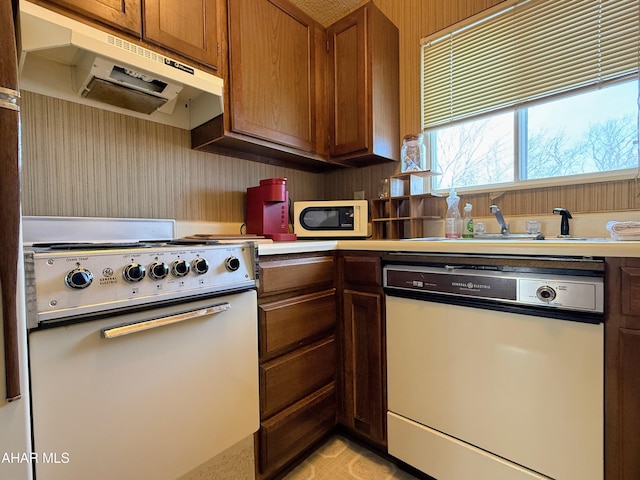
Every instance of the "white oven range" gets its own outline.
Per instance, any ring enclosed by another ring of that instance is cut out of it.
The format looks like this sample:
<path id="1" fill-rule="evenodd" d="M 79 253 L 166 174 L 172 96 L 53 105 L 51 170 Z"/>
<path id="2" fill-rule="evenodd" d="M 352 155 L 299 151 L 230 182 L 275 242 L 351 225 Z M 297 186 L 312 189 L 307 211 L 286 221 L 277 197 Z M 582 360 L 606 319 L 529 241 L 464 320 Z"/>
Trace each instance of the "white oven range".
<path id="1" fill-rule="evenodd" d="M 25 246 L 25 274 L 26 278 L 33 448 L 40 461 L 33 463 L 36 480 L 81 478 L 104 479 L 175 479 L 191 473 L 259 428 L 256 298 L 256 244 L 201 244 L 148 241 L 138 243 L 71 245 Z"/>

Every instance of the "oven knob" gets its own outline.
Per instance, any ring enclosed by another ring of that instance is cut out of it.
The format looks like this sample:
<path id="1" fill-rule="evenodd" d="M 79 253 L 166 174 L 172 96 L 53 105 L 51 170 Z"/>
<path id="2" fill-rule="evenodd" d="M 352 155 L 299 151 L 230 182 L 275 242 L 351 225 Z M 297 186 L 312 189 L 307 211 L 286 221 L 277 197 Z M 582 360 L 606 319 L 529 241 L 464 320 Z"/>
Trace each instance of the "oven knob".
<path id="1" fill-rule="evenodd" d="M 90 271 L 85 269 L 81 267 L 78 267 L 68 273 L 65 278 L 65 282 L 67 286 L 73 289 L 83 289 L 87 287 L 92 283 L 93 279 L 93 275 Z"/>
<path id="2" fill-rule="evenodd" d="M 195 258 L 191 263 L 191 267 L 196 274 L 201 275 L 207 273 L 209 269 L 209 264 L 206 259 L 202 258 Z"/>
<path id="3" fill-rule="evenodd" d="M 189 273 L 190 268 L 189 264 L 184 260 L 180 259 L 173 262 L 171 266 L 171 272 L 173 276 L 178 277 L 183 277 Z"/>
<path id="4" fill-rule="evenodd" d="M 144 278 L 146 274 L 146 270 L 144 266 L 140 264 L 136 263 L 132 263 L 124 267 L 123 272 L 123 277 L 127 282 L 131 283 L 135 283 L 140 281 Z"/>
<path id="5" fill-rule="evenodd" d="M 225 266 L 228 271 L 237 271 L 240 267 L 240 262 L 238 258 L 233 256 L 229 257 L 225 260 Z"/>
<path id="6" fill-rule="evenodd" d="M 162 280 L 168 275 L 169 269 L 168 265 L 166 263 L 157 261 L 149 265 L 149 277 L 155 280 Z"/>
<path id="7" fill-rule="evenodd" d="M 537 289 L 536 293 L 536 297 L 540 300 L 544 302 L 548 303 L 552 301 L 556 298 L 556 291 L 552 287 L 548 286 L 542 286 Z"/>

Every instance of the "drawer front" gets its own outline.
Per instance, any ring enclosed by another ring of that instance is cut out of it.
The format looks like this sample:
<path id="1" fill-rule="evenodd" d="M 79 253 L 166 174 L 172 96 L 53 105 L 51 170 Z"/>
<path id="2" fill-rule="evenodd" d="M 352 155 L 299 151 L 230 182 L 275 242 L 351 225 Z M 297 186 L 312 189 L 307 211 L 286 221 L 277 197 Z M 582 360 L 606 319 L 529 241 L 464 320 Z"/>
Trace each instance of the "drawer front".
<path id="1" fill-rule="evenodd" d="M 260 261 L 260 271 L 259 294 L 263 295 L 302 289 L 319 285 L 333 285 L 334 281 L 334 260 L 333 256 L 302 258 L 272 261 Z"/>
<path id="2" fill-rule="evenodd" d="M 260 366 L 260 390 L 261 418 L 266 418 L 285 408 L 323 386 L 333 381 L 335 377 L 336 361 L 336 352 L 335 337 L 328 338 L 264 364 Z"/>
<path id="3" fill-rule="evenodd" d="M 296 297 L 277 302 L 259 305 L 259 342 L 260 354 L 263 359 L 267 359 L 302 346 L 326 332 L 333 330 L 336 324 L 336 307 L 335 288 L 320 292 Z"/>
<path id="4" fill-rule="evenodd" d="M 277 415 L 262 423 L 259 433 L 259 464 L 261 473 L 278 469 L 319 440 L 336 425 L 336 414 L 335 383 L 326 386 Z"/>
<path id="5" fill-rule="evenodd" d="M 382 276 L 381 261 L 379 257 L 369 256 L 344 256 L 343 261 L 344 283 L 353 286 L 358 285 L 378 287 L 382 285 Z"/>

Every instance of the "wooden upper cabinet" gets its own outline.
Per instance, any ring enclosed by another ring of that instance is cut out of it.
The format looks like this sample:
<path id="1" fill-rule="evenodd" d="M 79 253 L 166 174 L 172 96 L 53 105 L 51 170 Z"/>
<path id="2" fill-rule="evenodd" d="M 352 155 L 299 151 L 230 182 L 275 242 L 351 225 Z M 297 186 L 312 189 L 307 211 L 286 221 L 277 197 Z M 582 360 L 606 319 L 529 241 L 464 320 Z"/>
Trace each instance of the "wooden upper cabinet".
<path id="1" fill-rule="evenodd" d="M 328 69 L 329 107 L 329 144 L 331 159 L 357 166 L 391 160 L 398 161 L 400 153 L 399 110 L 399 33 L 397 27 L 372 3 L 368 3 L 332 25 L 328 29 L 329 65 Z"/>
<path id="2" fill-rule="evenodd" d="M 218 33 L 216 2 L 220 0 L 144 0 L 144 39 L 160 46 L 179 53 L 191 59 L 215 69 L 219 67 L 218 54 Z"/>
<path id="3" fill-rule="evenodd" d="M 231 131 L 268 140 L 275 143 L 310 152 L 316 151 L 316 52 L 317 35 L 322 33 L 318 24 L 291 4 L 280 0 L 233 0 L 228 3 Z"/>
<path id="4" fill-rule="evenodd" d="M 219 46 L 218 34 L 220 30 L 218 23 L 219 19 L 226 19 L 223 13 L 218 13 L 219 3 L 225 0 L 40 0 L 46 3 L 61 7 L 89 19 L 97 21 L 115 29 L 142 40 L 141 44 L 145 46 L 152 44 L 167 50 L 166 54 L 171 56 L 171 52 L 216 70 L 219 70 Z"/>
<path id="5" fill-rule="evenodd" d="M 388 18 L 370 2 L 327 29 L 323 27 L 287 0 L 230 0 L 226 3 L 228 20 L 223 43 L 229 61 L 224 67 L 225 90 L 225 113 L 191 131 L 191 146 L 195 149 L 299 169 L 318 172 L 348 166 L 361 167 L 385 161 L 399 161 L 400 151 L 399 112 L 399 31 Z"/>
<path id="6" fill-rule="evenodd" d="M 329 42 L 331 90 L 333 99 L 332 112 L 332 122 L 331 155 L 340 155 L 361 150 L 368 150 L 370 143 L 370 139 L 366 131 L 366 118 L 369 114 L 367 99 L 368 95 L 366 55 L 366 21 L 364 10 L 360 10 L 337 22 L 329 28 Z"/>
<path id="7" fill-rule="evenodd" d="M 142 32 L 141 15 L 141 0 L 46 0 L 47 2 L 64 8 L 101 22 L 136 36 L 140 38 Z"/>

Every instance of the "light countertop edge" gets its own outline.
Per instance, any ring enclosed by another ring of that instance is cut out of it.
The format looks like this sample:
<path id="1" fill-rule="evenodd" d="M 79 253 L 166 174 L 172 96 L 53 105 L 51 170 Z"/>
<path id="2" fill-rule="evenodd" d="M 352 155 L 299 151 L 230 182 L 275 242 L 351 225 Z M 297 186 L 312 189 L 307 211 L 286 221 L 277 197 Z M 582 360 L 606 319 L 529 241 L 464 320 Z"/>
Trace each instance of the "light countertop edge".
<path id="1" fill-rule="evenodd" d="M 339 250 L 380 251 L 397 251 L 435 253 L 466 253 L 489 254 L 582 256 L 587 257 L 640 257 L 640 241 L 588 240 L 544 240 L 540 241 L 516 240 L 512 241 L 496 240 L 469 240 L 457 239 L 455 240 L 421 241 L 401 240 L 324 240 L 312 241 L 300 240 L 292 242 L 277 242 L 259 245 L 259 255 L 270 255 L 317 252 Z"/>

